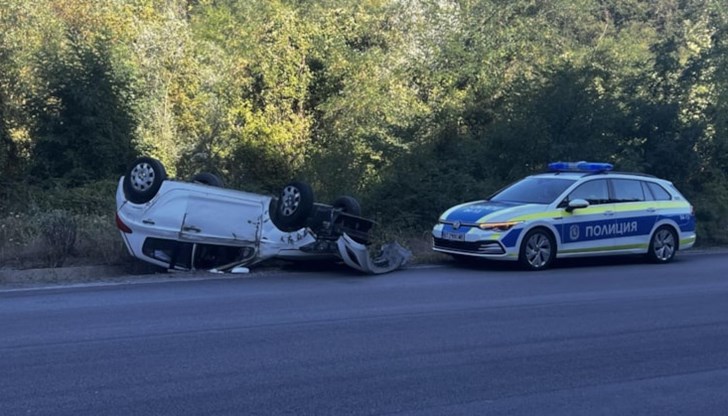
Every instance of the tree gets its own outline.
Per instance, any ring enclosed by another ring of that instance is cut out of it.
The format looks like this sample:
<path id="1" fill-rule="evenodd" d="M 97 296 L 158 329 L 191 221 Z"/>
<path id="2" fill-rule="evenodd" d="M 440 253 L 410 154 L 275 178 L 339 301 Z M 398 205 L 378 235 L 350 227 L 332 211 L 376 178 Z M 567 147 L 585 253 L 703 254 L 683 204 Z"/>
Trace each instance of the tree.
<path id="1" fill-rule="evenodd" d="M 33 111 L 36 121 L 32 173 L 39 178 L 60 178 L 69 180 L 71 184 L 79 184 L 92 180 L 115 177 L 123 173 L 126 165 L 135 155 L 133 144 L 136 124 L 132 110 L 130 84 L 123 73 L 116 71 L 112 64 L 110 45 L 101 38 L 89 46 L 72 31 L 68 36 L 66 45 L 49 45 L 40 58 L 44 64 L 43 77 L 46 82 L 47 92 L 35 100 Z"/>
<path id="2" fill-rule="evenodd" d="M 10 134 L 10 127 L 9 125 L 11 108 L 7 98 L 8 93 L 7 89 L 12 82 L 11 69 L 10 69 L 8 53 L 4 47 L 0 46 L 0 177 L 5 178 L 11 175 L 17 168 L 19 164 L 17 147 Z"/>

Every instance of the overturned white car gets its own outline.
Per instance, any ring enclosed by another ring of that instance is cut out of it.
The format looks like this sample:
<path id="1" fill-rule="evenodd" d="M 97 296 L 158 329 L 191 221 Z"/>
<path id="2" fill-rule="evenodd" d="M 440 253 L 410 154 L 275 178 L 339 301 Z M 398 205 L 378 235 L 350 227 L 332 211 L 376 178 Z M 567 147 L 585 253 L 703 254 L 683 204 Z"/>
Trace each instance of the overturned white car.
<path id="1" fill-rule="evenodd" d="M 224 188 L 221 180 L 211 173 L 200 173 L 187 182 L 168 179 L 163 165 L 156 159 L 143 157 L 136 160 L 119 182 L 116 194 L 116 223 L 131 255 L 147 262 L 164 268 L 180 270 L 207 270 L 234 272 L 271 258 L 294 260 L 313 259 L 330 259 L 339 260 L 361 272 L 378 274 L 392 271 L 405 265 L 411 254 L 396 243 L 386 244 L 375 258 L 370 257 L 367 248 L 373 221 L 362 217 L 359 203 L 352 197 L 340 197 L 330 205 L 315 203 L 311 188 L 303 182 L 290 182 L 277 197 L 273 197 Z"/>

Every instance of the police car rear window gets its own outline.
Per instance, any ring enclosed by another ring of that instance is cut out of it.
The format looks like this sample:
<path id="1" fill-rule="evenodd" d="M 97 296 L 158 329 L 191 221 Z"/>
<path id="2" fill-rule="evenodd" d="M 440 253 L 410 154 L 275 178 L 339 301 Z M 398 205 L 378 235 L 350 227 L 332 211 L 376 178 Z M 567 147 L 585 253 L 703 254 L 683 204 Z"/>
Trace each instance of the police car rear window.
<path id="1" fill-rule="evenodd" d="M 501 191 L 491 198 L 490 201 L 501 202 L 510 202 L 528 204 L 550 204 L 577 180 L 570 179 L 547 177 L 530 177 L 517 182 Z"/>
<path id="2" fill-rule="evenodd" d="M 614 193 L 614 198 L 615 202 L 632 202 L 645 201 L 645 198 L 641 183 L 637 180 L 621 179 L 613 179 L 612 181 Z"/>
<path id="3" fill-rule="evenodd" d="M 647 182 L 641 181 L 642 189 L 643 187 L 643 192 L 645 197 L 645 201 L 654 201 L 656 200 L 652 192 L 649 188 Z"/>
<path id="4" fill-rule="evenodd" d="M 657 200 L 671 200 L 672 198 L 670 194 L 663 188 L 658 184 L 651 182 L 646 182 L 656 201 Z"/>

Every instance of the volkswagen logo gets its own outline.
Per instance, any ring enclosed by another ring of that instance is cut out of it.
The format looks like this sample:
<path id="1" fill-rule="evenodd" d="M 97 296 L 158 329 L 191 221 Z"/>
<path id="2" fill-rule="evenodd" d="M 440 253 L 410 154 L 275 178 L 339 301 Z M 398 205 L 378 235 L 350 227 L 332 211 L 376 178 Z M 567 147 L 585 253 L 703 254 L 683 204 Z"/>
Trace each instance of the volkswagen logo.
<path id="1" fill-rule="evenodd" d="M 461 223 L 460 221 L 456 221 L 452 223 L 452 228 L 455 230 L 459 229 L 461 225 Z"/>

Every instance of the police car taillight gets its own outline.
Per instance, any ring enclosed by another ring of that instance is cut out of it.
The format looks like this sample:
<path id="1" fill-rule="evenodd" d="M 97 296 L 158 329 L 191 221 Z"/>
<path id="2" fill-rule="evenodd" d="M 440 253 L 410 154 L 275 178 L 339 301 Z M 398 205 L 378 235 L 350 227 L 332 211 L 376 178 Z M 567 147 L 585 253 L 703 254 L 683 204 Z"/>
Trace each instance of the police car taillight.
<path id="1" fill-rule="evenodd" d="M 548 166 L 549 171 L 556 172 L 599 172 L 610 171 L 613 169 L 613 165 L 609 163 L 593 162 L 579 161 L 581 162 L 557 162 L 549 163 Z"/>

